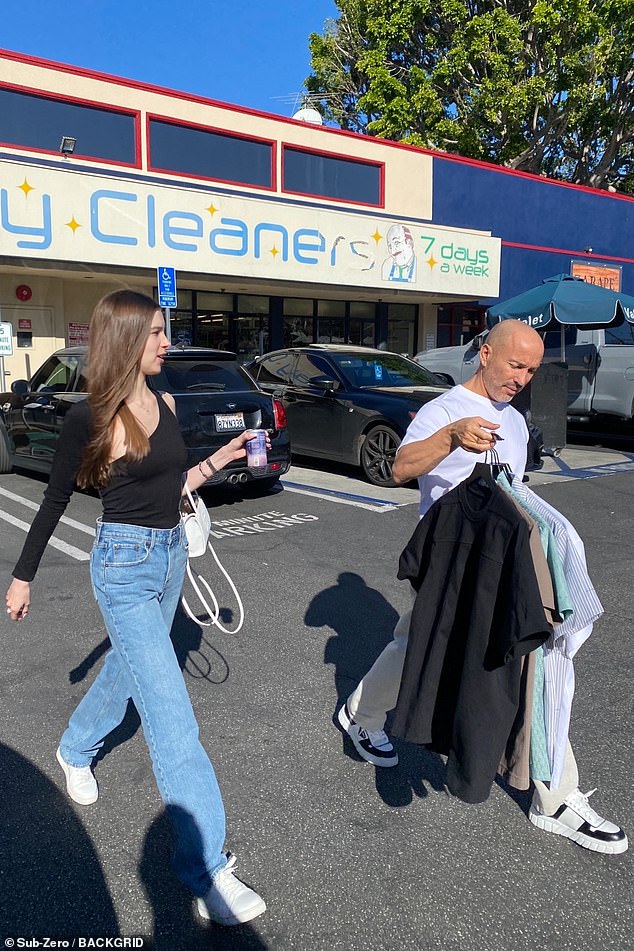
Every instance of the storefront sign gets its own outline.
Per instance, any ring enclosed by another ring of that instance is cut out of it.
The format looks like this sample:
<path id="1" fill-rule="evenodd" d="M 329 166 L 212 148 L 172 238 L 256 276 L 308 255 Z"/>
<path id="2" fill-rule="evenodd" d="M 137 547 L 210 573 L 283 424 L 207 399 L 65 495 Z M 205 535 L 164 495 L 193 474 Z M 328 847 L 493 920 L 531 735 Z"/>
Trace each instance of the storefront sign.
<path id="1" fill-rule="evenodd" d="M 356 214 L 340 209 L 265 197 L 215 193 L 212 189 L 177 187 L 125 179 L 0 162 L 0 240 L 8 256 L 100 263 L 105 265 L 156 268 L 158 259 L 169 260 L 174 268 L 205 274 L 397 290 L 407 292 L 449 294 L 479 298 L 499 295 L 500 240 L 484 233 L 429 226 L 426 222 L 401 221 L 383 213 Z"/>
<path id="2" fill-rule="evenodd" d="M 75 322 L 68 322 L 68 346 L 80 346 L 88 343 L 89 325 L 87 324 Z"/>
<path id="3" fill-rule="evenodd" d="M 622 267 L 613 265 L 590 264 L 585 261 L 573 261 L 571 263 L 571 276 L 580 277 L 585 281 L 608 289 L 617 292 L 621 292 L 621 287 Z"/>

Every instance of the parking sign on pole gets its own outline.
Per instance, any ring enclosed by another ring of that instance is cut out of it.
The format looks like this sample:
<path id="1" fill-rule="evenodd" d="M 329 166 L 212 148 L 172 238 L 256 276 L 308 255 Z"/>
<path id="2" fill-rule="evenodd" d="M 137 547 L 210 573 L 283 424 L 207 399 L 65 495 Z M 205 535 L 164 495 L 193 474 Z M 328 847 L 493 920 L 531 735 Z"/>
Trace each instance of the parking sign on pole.
<path id="1" fill-rule="evenodd" d="M 165 310 L 166 335 L 171 338 L 170 315 L 170 310 L 177 307 L 177 294 L 175 268 L 166 266 L 161 266 L 157 268 L 157 279 L 159 306 Z"/>
<path id="2" fill-rule="evenodd" d="M 13 356 L 13 338 L 12 340 L 13 330 L 11 322 L 0 322 L 0 392 L 4 392 L 6 388 L 5 382 L 4 356 Z"/>

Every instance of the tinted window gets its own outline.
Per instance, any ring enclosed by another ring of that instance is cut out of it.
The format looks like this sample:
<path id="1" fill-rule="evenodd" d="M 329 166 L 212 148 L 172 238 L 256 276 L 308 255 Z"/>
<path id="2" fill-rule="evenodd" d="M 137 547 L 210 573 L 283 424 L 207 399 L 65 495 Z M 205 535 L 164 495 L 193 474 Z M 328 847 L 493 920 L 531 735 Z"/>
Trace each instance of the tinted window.
<path id="1" fill-rule="evenodd" d="M 298 357 L 298 361 L 293 374 L 293 384 L 300 386 L 310 385 L 319 380 L 330 379 L 337 379 L 337 374 L 331 365 L 321 356 L 305 353 L 300 353 Z"/>
<path id="2" fill-rule="evenodd" d="M 251 372 L 256 379 L 261 382 L 285 385 L 290 381 L 291 370 L 295 359 L 294 354 L 282 353 L 266 357 L 259 361 L 251 368 Z"/>
<path id="3" fill-rule="evenodd" d="M 204 361 L 197 358 L 172 360 L 168 358 L 163 366 L 160 374 L 152 378 L 152 386 L 155 390 L 173 393 L 186 392 L 224 390 L 253 390 L 255 386 L 249 374 L 238 364 L 230 361 Z"/>
<path id="4" fill-rule="evenodd" d="M 353 160 L 320 155 L 284 147 L 283 160 L 283 186 L 284 190 L 366 204 L 381 205 L 381 167 Z"/>
<path id="5" fill-rule="evenodd" d="M 605 344 L 634 345 L 634 325 L 624 321 L 620 326 L 608 327 L 605 328 Z"/>
<path id="6" fill-rule="evenodd" d="M 68 389 L 69 384 L 74 376 L 79 360 L 78 356 L 53 355 L 37 372 L 31 381 L 31 390 L 39 392 L 62 392 Z"/>
<path id="7" fill-rule="evenodd" d="M 268 188 L 272 187 L 272 144 L 202 129 L 188 127 L 151 119 L 150 124 L 150 163 L 153 168 L 173 171 L 183 174 Z"/>
<path id="8" fill-rule="evenodd" d="M 386 353 L 385 355 L 369 354 L 332 353 L 331 358 L 349 384 L 355 387 L 377 386 L 386 387 L 413 386 L 435 386 L 439 383 L 427 369 L 398 355 Z"/>
<path id="9" fill-rule="evenodd" d="M 549 330 L 543 336 L 545 350 L 555 350 L 560 351 L 561 347 L 561 325 L 555 330 Z M 576 326 L 565 325 L 564 334 L 565 346 L 570 346 L 576 344 L 577 338 L 577 330 Z"/>
<path id="10" fill-rule="evenodd" d="M 76 155 L 93 157 L 108 161 L 134 164 L 136 156 L 135 143 L 135 117 L 93 107 L 0 88 L 0 113 L 2 120 L 0 127 L 0 139 L 3 143 L 34 149 L 59 152 L 62 136 L 73 136 L 76 140 Z"/>

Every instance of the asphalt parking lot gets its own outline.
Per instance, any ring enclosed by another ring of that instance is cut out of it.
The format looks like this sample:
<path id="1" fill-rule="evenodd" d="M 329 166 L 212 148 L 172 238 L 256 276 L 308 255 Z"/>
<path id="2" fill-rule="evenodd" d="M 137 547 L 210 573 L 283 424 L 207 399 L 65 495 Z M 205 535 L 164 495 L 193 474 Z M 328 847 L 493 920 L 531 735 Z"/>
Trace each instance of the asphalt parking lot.
<path id="1" fill-rule="evenodd" d="M 217 550 L 242 593 L 248 619 L 237 637 L 199 627 L 180 616 L 173 635 L 205 742 L 217 770 L 228 814 L 228 847 L 237 854 L 239 873 L 266 897 L 268 913 L 241 929 L 201 928 L 193 918 L 190 898 L 169 868 L 170 837 L 137 718 L 133 710 L 109 741 L 95 769 L 101 795 L 97 804 L 83 809 L 68 801 L 53 754 L 66 719 L 94 676 L 106 646 L 90 587 L 86 557 L 99 501 L 89 495 L 76 494 L 38 575 L 31 618 L 20 626 L 4 621 L 0 761 L 0 936 L 5 939 L 143 936 L 145 946 L 160 949 L 270 949 L 274 951 L 442 951 L 628 949 L 632 947 L 633 851 L 614 857 L 589 853 L 570 842 L 534 829 L 526 818 L 529 796 L 498 782 L 486 803 L 469 806 L 444 793 L 442 759 L 416 746 L 399 743 L 400 765 L 383 771 L 361 762 L 330 721 L 338 706 L 387 641 L 409 596 L 395 579 L 396 561 L 416 522 L 416 490 L 377 490 L 342 469 L 324 473 L 304 460 L 288 473 L 283 490 L 261 497 L 220 492 L 210 499 Z M 594 807 L 634 835 L 632 795 L 632 682 L 634 456 L 626 452 L 574 447 L 530 476 L 530 485 L 572 520 L 585 541 L 590 571 L 606 611 L 578 657 L 572 736 L 584 791 L 596 787 Z M 16 472 L 0 477 L 0 565 L 6 583 L 43 488 L 42 480 Z M 228 622 L 235 616 L 235 601 L 210 564 L 208 568 Z"/>

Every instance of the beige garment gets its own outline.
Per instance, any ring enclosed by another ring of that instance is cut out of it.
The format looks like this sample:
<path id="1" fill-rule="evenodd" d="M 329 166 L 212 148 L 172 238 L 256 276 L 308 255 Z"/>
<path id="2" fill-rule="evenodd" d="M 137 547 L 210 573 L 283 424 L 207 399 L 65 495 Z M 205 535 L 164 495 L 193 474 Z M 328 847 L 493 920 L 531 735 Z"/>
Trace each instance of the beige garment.
<path id="1" fill-rule="evenodd" d="M 514 788 L 525 790 L 530 787 L 530 743 L 536 656 L 531 652 L 522 659 L 522 668 L 520 684 L 520 700 L 517 714 L 507 742 L 504 754 L 498 767 L 498 773 L 505 777 Z M 552 625 L 557 617 L 554 592 L 551 576 L 536 523 L 512 495 L 507 495 L 529 528 L 529 538 L 532 560 L 547 621 Z"/>
<path id="2" fill-rule="evenodd" d="M 522 790 L 528 789 L 530 785 L 530 742 L 535 672 L 535 652 L 531 652 L 522 658 L 522 666 L 520 684 L 520 700 L 517 714 L 507 742 L 504 754 L 498 767 L 498 772 L 515 788 Z"/>

